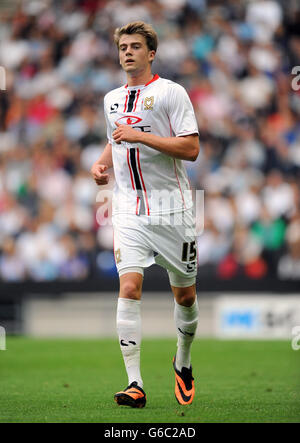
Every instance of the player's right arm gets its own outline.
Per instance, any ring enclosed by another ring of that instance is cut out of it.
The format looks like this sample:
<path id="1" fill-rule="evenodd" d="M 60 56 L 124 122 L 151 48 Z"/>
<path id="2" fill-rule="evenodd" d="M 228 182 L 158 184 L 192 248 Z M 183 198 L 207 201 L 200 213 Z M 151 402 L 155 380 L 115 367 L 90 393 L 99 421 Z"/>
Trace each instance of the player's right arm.
<path id="1" fill-rule="evenodd" d="M 100 157 L 93 165 L 91 169 L 91 173 L 97 185 L 106 185 L 109 181 L 109 174 L 106 173 L 107 170 L 113 167 L 112 152 L 112 147 L 111 143 L 107 143 L 103 152 Z"/>

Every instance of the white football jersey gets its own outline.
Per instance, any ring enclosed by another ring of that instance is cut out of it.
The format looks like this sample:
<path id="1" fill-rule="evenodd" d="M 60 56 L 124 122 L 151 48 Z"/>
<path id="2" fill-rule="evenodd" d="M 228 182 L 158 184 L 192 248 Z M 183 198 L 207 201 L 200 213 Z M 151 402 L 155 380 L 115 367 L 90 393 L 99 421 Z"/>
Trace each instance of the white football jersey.
<path id="1" fill-rule="evenodd" d="M 193 205 L 189 182 L 183 161 L 172 157 L 140 143 L 130 143 L 124 142 L 117 144 L 111 135 L 116 128 L 115 122 L 132 126 L 134 129 L 164 137 L 198 134 L 198 128 L 192 105 L 187 93 L 183 87 L 176 83 L 156 76 L 146 85 L 130 87 L 126 85 L 109 92 L 104 99 L 104 109 L 107 126 L 107 137 L 112 146 L 113 166 L 116 181 L 113 196 L 113 214 L 122 213 L 127 213 L 139 215 L 153 215 L 183 211 L 191 208 Z"/>

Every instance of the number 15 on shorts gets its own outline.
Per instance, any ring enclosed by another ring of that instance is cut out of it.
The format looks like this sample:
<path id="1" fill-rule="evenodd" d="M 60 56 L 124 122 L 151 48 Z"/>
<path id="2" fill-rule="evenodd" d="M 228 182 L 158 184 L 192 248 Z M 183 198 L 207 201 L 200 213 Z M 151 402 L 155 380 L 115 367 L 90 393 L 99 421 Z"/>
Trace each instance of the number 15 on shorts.
<path id="1" fill-rule="evenodd" d="M 182 262 L 187 262 L 187 272 L 189 273 L 194 272 L 194 271 L 196 267 L 196 259 L 197 255 L 196 242 L 194 241 L 189 243 L 187 242 L 183 243 L 182 254 Z"/>

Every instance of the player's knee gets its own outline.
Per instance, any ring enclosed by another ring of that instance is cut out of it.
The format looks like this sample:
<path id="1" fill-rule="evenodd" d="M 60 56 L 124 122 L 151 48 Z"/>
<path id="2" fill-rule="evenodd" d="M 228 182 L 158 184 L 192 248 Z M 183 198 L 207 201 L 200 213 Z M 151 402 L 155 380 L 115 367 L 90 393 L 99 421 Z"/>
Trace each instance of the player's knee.
<path id="1" fill-rule="evenodd" d="M 187 307 L 190 307 L 195 303 L 196 297 L 195 293 L 194 293 L 189 290 L 190 291 L 185 291 L 183 290 L 176 294 L 176 302 L 180 305 Z"/>
<path id="2" fill-rule="evenodd" d="M 139 284 L 133 281 L 127 281 L 121 286 L 120 293 L 120 297 L 135 300 L 140 300 L 141 296 L 141 289 Z"/>

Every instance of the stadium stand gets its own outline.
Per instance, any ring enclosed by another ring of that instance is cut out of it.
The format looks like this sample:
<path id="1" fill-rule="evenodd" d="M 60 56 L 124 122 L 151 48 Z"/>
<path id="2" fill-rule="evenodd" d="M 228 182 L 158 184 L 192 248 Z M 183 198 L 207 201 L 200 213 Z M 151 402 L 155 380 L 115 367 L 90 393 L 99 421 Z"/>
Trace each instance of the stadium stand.
<path id="1" fill-rule="evenodd" d="M 102 227 L 96 197 L 98 190 L 89 173 L 91 166 L 106 144 L 106 132 L 103 111 L 103 96 L 110 90 L 126 82 L 119 68 L 117 52 L 112 40 L 114 28 L 137 18 L 152 23 L 158 33 L 160 41 L 154 71 L 185 86 L 194 105 L 200 132 L 201 151 L 197 162 L 186 164 L 193 189 L 205 189 L 205 231 L 199 238 L 199 275 L 202 282 L 213 280 L 232 284 L 240 278 L 257 282 L 271 281 L 300 281 L 300 82 L 291 71 L 300 61 L 300 9 L 297 1 L 256 0 L 252 1 L 158 0 L 126 1 L 110 0 L 42 0 L 17 2 L 2 2 L 0 8 L 0 65 L 6 70 L 6 91 L 0 91 L 0 279 L 2 283 L 45 282 L 85 282 L 117 277 L 112 249 L 112 227 L 108 224 Z"/>

